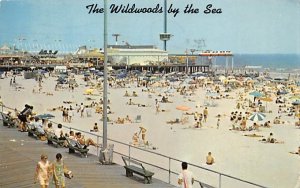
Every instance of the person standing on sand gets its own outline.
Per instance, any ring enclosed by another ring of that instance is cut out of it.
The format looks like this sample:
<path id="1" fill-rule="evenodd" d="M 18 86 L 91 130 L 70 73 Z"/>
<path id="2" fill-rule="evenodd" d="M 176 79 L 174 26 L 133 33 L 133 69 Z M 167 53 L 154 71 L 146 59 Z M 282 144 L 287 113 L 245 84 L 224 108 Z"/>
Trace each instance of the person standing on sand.
<path id="1" fill-rule="evenodd" d="M 220 119 L 218 117 L 217 124 L 217 129 L 219 129 L 220 123 Z"/>
<path id="2" fill-rule="evenodd" d="M 188 166 L 188 165 L 186 162 L 182 162 L 182 172 L 179 174 L 178 179 L 178 184 L 181 185 L 181 188 L 192 188 L 193 186 L 194 180 L 193 173 L 191 171 L 187 170 Z"/>
<path id="3" fill-rule="evenodd" d="M 83 118 L 84 117 L 84 113 L 85 107 L 83 104 L 84 103 L 81 103 L 80 108 L 80 117 Z"/>
<path id="4" fill-rule="evenodd" d="M 41 157 L 41 161 L 39 161 L 37 165 L 35 174 L 34 179 L 34 184 L 39 180 L 40 187 L 43 188 L 48 188 L 49 184 L 49 179 L 51 175 L 51 167 L 50 162 L 46 159 L 48 159 L 47 155 L 42 154 Z"/>
<path id="5" fill-rule="evenodd" d="M 155 99 L 156 113 L 157 115 L 159 113 L 160 109 L 160 105 L 158 100 L 156 99 Z"/>
<path id="6" fill-rule="evenodd" d="M 204 110 L 203 109 L 204 122 L 208 121 L 207 120 L 208 114 L 208 110 L 206 106 Z"/>
<path id="7" fill-rule="evenodd" d="M 143 128 L 145 127 L 140 127 L 140 133 L 142 133 L 142 138 L 144 145 L 146 142 L 145 138 L 147 129 Z"/>

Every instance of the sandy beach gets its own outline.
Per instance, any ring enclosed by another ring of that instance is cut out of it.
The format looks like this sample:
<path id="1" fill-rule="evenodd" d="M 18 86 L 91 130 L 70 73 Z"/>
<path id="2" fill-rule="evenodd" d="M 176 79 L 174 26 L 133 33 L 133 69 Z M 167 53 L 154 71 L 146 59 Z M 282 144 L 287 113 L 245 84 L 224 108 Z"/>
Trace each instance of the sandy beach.
<path id="1" fill-rule="evenodd" d="M 278 114 L 279 104 L 275 103 L 276 96 L 272 95 L 272 101 L 267 104 L 267 110 L 273 113 L 265 113 L 266 117 L 260 124 L 271 120 L 271 127 L 260 127 L 259 130 L 247 131 L 230 130 L 233 124 L 230 120 L 231 112 L 240 111 L 245 113 L 246 109 L 236 109 L 238 93 L 244 93 L 244 88 L 240 88 L 224 93 L 224 87 L 220 89 L 221 93 L 229 97 L 218 99 L 207 99 L 207 90 L 210 86 L 197 88 L 191 95 L 182 95 L 169 87 L 152 87 L 150 92 L 145 92 L 146 87 L 137 87 L 135 82 L 127 84 L 125 88 L 109 87 L 108 99 L 112 102 L 108 105 L 113 113 L 107 116 L 114 122 L 108 124 L 108 138 L 131 144 L 134 133 L 139 131 L 140 125 L 147 129 L 146 140 L 157 148 L 156 152 L 182 160 L 236 177 L 269 187 L 295 187 L 298 178 L 300 166 L 299 156 L 288 153 L 297 151 L 300 141 L 300 129 L 296 127 L 295 123 L 298 119 L 285 113 Z M 10 86 L 10 77 L 0 80 L 0 93 L 4 105 L 22 110 L 25 104 L 29 104 L 34 107 L 33 111 L 38 114 L 47 113 L 53 114 L 56 118 L 50 119 L 64 125 L 87 131 L 93 128 L 94 123 L 98 123 L 100 131 L 96 134 L 102 135 L 102 127 L 101 114 L 97 113 L 92 109 L 91 117 L 80 117 L 80 113 L 75 112 L 71 123 L 63 122 L 61 110 L 49 111 L 60 106 L 68 107 L 82 104 L 87 105 L 93 102 L 99 102 L 103 94 L 96 89 L 92 90 L 92 95 L 85 95 L 87 87 L 82 75 L 75 75 L 78 86 L 74 90 L 64 89 L 54 90 L 57 77 L 48 77 L 43 80 L 41 93 L 33 93 L 33 88 L 37 91 L 38 82 L 33 79 L 26 79 L 22 76 L 16 76 L 17 88 Z M 213 103 L 217 106 L 208 106 L 208 115 L 207 122 L 202 122 L 202 128 L 195 128 L 193 112 L 203 113 L 205 102 Z M 271 132 L 276 139 L 283 142 L 278 144 L 264 143 L 259 141 L 263 137 L 253 137 L 243 136 L 247 134 L 254 134 L 268 137 Z M 196 177 L 215 186 L 219 185 L 216 178 L 202 172 L 194 172 Z M 125 118 L 127 114 L 134 121 L 137 115 L 141 115 L 141 123 L 116 124 L 117 117 Z M 160 101 L 166 90 L 169 90 L 167 98 L 173 103 L 159 103 L 160 112 L 156 112 L 155 98 Z M 211 151 L 216 163 L 210 166 L 205 164 L 205 156 Z M 156 160 L 150 156 L 138 156 L 163 167 L 165 162 Z M 280 115 L 284 123 L 273 124 L 274 118 Z M 177 119 L 186 119 L 184 123 L 169 124 L 168 121 L 173 121 Z M 131 95 L 135 91 L 139 97 L 124 97 L 126 90 Z M 253 101 L 253 96 L 249 95 L 250 91 L 244 94 L 244 98 Z M 190 107 L 185 111 L 175 109 L 179 106 Z M 128 105 L 129 99 L 133 102 L 146 106 Z M 228 181 L 228 186 L 225 182 L 224 187 L 238 187 Z M 171 86 L 177 87 L 182 82 L 172 82 Z M 253 124 L 252 120 L 247 120 L 248 127 Z M 97 150 L 91 146 L 91 152 L 96 154 Z M 220 121 L 220 125 L 217 129 L 218 114 Z M 174 171 L 180 172 L 180 165 Z M 291 105 L 291 99 L 286 105 Z M 72 102 L 67 105 L 64 101 Z M 262 101 L 264 106 L 267 102 Z M 184 114 L 191 113 L 191 115 Z"/>

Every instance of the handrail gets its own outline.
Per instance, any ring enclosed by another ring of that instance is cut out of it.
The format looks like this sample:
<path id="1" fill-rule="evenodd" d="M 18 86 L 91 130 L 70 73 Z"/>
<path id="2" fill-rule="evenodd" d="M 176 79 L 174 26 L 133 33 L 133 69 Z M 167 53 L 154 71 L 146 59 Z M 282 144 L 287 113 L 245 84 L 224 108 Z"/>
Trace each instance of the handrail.
<path id="1" fill-rule="evenodd" d="M 170 161 L 173 160 L 171 161 L 183 162 L 183 161 L 166 155 L 151 151 L 141 148 L 119 141 L 109 138 L 107 140 L 117 143 L 121 145 L 128 146 L 129 148 L 128 155 L 116 151 L 112 151 L 115 153 L 122 156 L 126 156 L 138 161 L 162 170 L 169 172 L 169 174 L 173 174 L 178 175 L 178 173 L 171 170 L 170 162 L 169 165 L 169 169 L 164 168 L 151 163 L 140 160 L 141 159 L 134 158 L 130 156 L 131 148 L 145 152 L 157 155 L 167 159 Z M 264 186 L 245 180 L 226 174 L 197 165 L 190 163 L 189 164 L 189 165 L 197 168 L 200 169 L 214 173 L 219 175 L 219 188 L 221 188 L 221 178 L 222 176 L 226 177 L 245 183 L 256 186 L 262 188 L 266 188 L 268 187 Z M 71 130 L 75 130 L 97 137 L 97 142 L 100 140 L 98 139 L 103 137 L 102 136 L 92 133 L 86 131 L 71 127 L 63 125 L 64 128 L 67 129 Z M 4 105 L 0 104 L 2 107 L 2 111 L 3 113 L 3 108 L 6 108 L 12 110 L 16 110 L 12 108 Z M 48 120 L 54 124 L 58 124 L 58 123 L 51 120 Z M 195 182 L 202 183 L 201 181 L 197 180 L 195 180 Z M 170 175 L 169 177 L 169 185 L 170 183 Z M 98 155 L 98 148 L 97 150 L 97 157 Z"/>

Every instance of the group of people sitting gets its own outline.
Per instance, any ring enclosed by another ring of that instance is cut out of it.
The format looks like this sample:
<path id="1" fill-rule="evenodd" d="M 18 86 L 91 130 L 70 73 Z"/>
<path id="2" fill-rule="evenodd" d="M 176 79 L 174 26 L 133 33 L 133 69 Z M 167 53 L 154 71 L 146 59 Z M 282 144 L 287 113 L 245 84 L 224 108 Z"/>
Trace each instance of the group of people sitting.
<path id="1" fill-rule="evenodd" d="M 81 132 L 78 132 L 70 131 L 69 134 L 64 132 L 62 128 L 62 124 L 58 124 L 57 126 L 57 130 L 52 128 L 52 124 L 51 121 L 48 125 L 47 129 L 45 129 L 45 134 L 54 135 L 52 136 L 59 140 L 64 140 L 63 145 L 63 146 L 68 147 L 68 145 L 67 138 L 72 140 L 76 143 L 79 148 L 79 146 L 85 148 L 86 148 L 91 145 L 97 147 L 99 147 L 99 145 L 94 142 L 91 138 L 85 138 L 84 135 L 83 136 Z M 95 124 L 96 126 L 98 125 L 96 124 Z"/>
<path id="2" fill-rule="evenodd" d="M 124 95 L 124 97 L 131 97 L 127 90 L 126 91 Z M 133 90 L 132 97 L 138 97 L 137 93 L 134 91 Z"/>
<path id="3" fill-rule="evenodd" d="M 117 124 L 118 124 L 133 123 L 132 119 L 128 116 L 130 115 L 126 115 L 126 117 L 124 118 L 118 117 L 116 121 L 114 122 Z"/>
<path id="4" fill-rule="evenodd" d="M 96 143 L 90 138 L 85 138 L 83 134 L 79 132 L 74 133 L 74 131 L 70 131 L 70 133 L 64 133 L 62 124 L 57 124 L 57 128 L 53 128 L 53 126 L 51 122 L 49 122 L 45 119 L 40 119 L 40 118 L 36 116 L 28 115 L 26 117 L 26 121 L 22 122 L 22 120 L 18 120 L 18 118 L 14 117 L 11 112 L 10 112 L 6 114 L 6 118 L 12 120 L 16 121 L 15 123 L 20 126 L 19 127 L 19 131 L 25 132 L 26 131 L 34 133 L 37 137 L 43 140 L 42 138 L 46 139 L 49 135 L 54 138 L 59 140 L 63 140 L 65 142 L 62 142 L 62 146 L 68 147 L 68 142 L 65 140 L 68 138 L 74 140 L 79 145 L 80 143 L 81 147 L 85 148 L 91 145 L 96 147 L 100 146 Z M 16 110 L 16 115 L 18 114 Z"/>

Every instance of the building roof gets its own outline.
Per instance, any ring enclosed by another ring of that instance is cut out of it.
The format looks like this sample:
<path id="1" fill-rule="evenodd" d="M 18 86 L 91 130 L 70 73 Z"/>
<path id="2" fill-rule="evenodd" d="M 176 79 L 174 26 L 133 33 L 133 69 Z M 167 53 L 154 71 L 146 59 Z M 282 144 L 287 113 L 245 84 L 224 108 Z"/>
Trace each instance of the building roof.
<path id="1" fill-rule="evenodd" d="M 108 45 L 108 48 L 123 49 L 157 49 L 157 47 L 153 45 L 133 45 L 128 44 L 124 45 Z"/>

